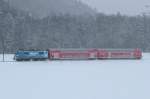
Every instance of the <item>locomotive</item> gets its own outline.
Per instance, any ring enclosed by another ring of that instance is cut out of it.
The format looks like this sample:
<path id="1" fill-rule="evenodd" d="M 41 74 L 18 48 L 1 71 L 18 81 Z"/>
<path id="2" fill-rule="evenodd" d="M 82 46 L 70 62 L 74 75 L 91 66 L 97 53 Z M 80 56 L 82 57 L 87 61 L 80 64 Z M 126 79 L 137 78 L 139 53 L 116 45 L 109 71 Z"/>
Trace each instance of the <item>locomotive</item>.
<path id="1" fill-rule="evenodd" d="M 14 60 L 19 61 L 30 61 L 31 60 L 35 61 L 42 60 L 40 61 L 44 60 L 47 60 L 48 58 L 48 51 L 44 51 L 32 50 L 19 50 L 15 53 Z"/>
<path id="2" fill-rule="evenodd" d="M 51 49 L 42 51 L 38 50 L 20 50 L 15 53 L 14 60 L 19 61 L 28 61 L 32 60 L 35 61 L 42 60 L 44 61 L 49 59 L 50 60 L 93 60 L 100 59 L 98 60 L 105 59 L 141 59 L 142 57 L 142 51 L 139 49 Z"/>

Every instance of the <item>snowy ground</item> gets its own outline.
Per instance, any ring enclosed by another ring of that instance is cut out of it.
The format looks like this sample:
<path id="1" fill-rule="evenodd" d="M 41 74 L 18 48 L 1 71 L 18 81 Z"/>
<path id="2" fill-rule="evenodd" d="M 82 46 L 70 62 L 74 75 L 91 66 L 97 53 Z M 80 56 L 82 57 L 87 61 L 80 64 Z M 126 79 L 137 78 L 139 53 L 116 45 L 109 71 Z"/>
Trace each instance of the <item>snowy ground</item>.
<path id="1" fill-rule="evenodd" d="M 41 62 L 0 62 L 0 99 L 150 99 L 150 53 L 144 54 L 143 60 L 116 60 L 82 61 L 57 61 L 49 62 L 51 61 Z M 7 55 L 7 61 L 11 61 L 11 55 Z M 0 56 L 1 61 L 3 56 Z"/>

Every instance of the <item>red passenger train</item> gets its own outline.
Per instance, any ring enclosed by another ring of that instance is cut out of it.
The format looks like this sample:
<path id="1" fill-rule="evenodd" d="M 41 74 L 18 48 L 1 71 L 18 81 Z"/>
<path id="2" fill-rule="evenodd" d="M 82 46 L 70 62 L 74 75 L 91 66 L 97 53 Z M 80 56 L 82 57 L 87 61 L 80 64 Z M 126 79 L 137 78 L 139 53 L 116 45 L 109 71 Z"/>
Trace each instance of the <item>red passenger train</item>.
<path id="1" fill-rule="evenodd" d="M 142 51 L 139 49 L 50 49 L 49 52 L 49 59 L 52 60 L 88 60 L 92 59 L 90 60 L 95 59 L 141 59 L 142 57 Z"/>

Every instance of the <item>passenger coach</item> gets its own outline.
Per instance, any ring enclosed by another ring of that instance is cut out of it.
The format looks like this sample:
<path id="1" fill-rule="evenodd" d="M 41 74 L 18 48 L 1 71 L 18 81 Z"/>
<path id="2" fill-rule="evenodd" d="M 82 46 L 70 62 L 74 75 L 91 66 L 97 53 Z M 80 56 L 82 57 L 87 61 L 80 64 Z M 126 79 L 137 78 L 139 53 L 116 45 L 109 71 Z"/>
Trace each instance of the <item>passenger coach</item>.
<path id="1" fill-rule="evenodd" d="M 86 60 L 90 59 L 88 60 L 92 59 L 96 59 L 98 57 L 96 55 L 97 53 L 95 49 L 94 50 L 92 49 L 50 49 L 49 52 L 49 59 L 52 60 Z"/>

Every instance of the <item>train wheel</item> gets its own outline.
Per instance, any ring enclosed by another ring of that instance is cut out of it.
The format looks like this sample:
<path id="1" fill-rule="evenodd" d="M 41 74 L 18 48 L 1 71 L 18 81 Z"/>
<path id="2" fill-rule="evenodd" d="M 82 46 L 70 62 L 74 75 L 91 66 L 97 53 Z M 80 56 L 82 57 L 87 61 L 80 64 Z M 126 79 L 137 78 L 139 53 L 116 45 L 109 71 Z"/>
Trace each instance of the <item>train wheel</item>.
<path id="1" fill-rule="evenodd" d="M 41 59 L 31 59 L 34 61 L 39 61 Z"/>
<path id="2" fill-rule="evenodd" d="M 30 61 L 32 59 L 25 59 L 22 61 Z"/>
<path id="3" fill-rule="evenodd" d="M 16 59 L 16 61 L 24 61 L 21 59 Z"/>

